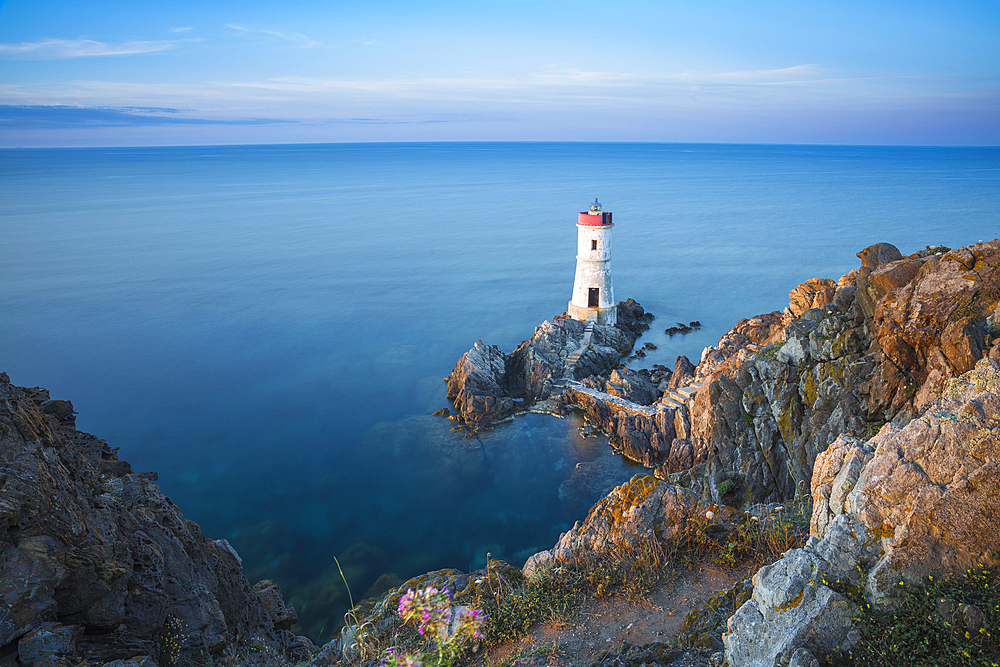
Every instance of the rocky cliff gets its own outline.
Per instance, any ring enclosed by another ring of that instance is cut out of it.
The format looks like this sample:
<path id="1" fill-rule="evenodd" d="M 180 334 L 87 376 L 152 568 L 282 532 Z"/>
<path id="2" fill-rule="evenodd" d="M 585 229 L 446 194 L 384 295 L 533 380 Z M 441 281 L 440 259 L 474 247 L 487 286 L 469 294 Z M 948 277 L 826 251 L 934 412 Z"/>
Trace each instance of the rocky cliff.
<path id="1" fill-rule="evenodd" d="M 211 541 L 158 489 L 156 472 L 134 472 L 105 441 L 75 429 L 72 405 L 68 401 L 50 400 L 46 389 L 16 387 L 0 372 L 0 664 L 27 667 L 59 667 L 86 662 L 91 665 L 145 656 L 162 664 L 200 665 L 229 648 L 247 646 L 304 659 L 311 655 L 312 643 L 289 632 L 296 612 L 284 604 L 279 588 L 266 580 L 253 587 L 242 574 L 239 556 L 224 540 Z"/>
<path id="2" fill-rule="evenodd" d="M 822 658 L 853 650 L 861 639 L 852 622 L 860 604 L 892 607 L 898 583 L 919 583 L 926 575 L 960 572 L 987 562 L 1000 550 L 1000 537 L 995 530 L 1000 501 L 1000 362 L 986 357 L 972 370 L 948 382 L 942 397 L 928 406 L 923 415 L 900 428 L 889 422 L 869 441 L 842 436 L 817 457 L 812 477 L 814 507 L 810 539 L 804 548 L 788 551 L 781 560 L 755 573 L 753 596 L 730 618 L 724 639 L 727 661 L 734 667 L 766 667 L 787 663 L 796 654 Z M 963 627 L 960 631 L 974 643 L 979 627 Z M 982 618 L 982 610 L 970 610 L 969 619 Z"/>
<path id="3" fill-rule="evenodd" d="M 582 409 L 589 421 L 609 433 L 612 444 L 626 456 L 654 470 L 660 478 L 701 490 L 706 500 L 746 506 L 759 502 L 784 500 L 809 489 L 815 458 L 841 434 L 865 439 L 889 421 L 901 426 L 923 412 L 950 380 L 971 369 L 991 349 L 1000 285 L 1000 240 L 953 250 L 935 247 L 904 257 L 892 244 L 880 243 L 858 252 L 862 265 L 839 279 L 811 279 L 791 290 L 788 308 L 739 321 L 714 347 L 706 348 L 696 368 L 681 356 L 672 374 L 623 369 L 564 384 L 561 399 Z M 717 491 L 725 481 L 726 499 Z"/>
<path id="4" fill-rule="evenodd" d="M 473 430 L 486 428 L 541 400 L 548 398 L 568 380 L 584 378 L 609 371 L 617 367 L 622 356 L 627 354 L 653 317 L 632 299 L 618 303 L 617 322 L 614 326 L 577 321 L 563 314 L 539 325 L 531 337 L 506 356 L 496 345 L 486 345 L 479 341 L 459 359 L 448 378 L 447 397 L 453 401 L 463 423 Z"/>

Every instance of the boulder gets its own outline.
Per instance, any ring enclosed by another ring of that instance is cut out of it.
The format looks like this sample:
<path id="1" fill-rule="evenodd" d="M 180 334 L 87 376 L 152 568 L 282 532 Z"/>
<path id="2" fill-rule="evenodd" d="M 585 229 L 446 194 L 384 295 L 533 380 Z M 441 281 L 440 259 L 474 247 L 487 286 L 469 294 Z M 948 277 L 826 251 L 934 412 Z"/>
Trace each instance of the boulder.
<path id="1" fill-rule="evenodd" d="M 881 242 L 872 245 L 858 252 L 857 256 L 861 259 L 863 267 L 872 271 L 876 270 L 883 265 L 896 260 L 902 259 L 903 255 L 894 245 L 887 243 Z"/>
<path id="2" fill-rule="evenodd" d="M 485 344 L 477 340 L 473 347 L 459 359 L 448 378 L 447 397 L 455 403 L 455 407 L 466 423 L 477 429 L 511 416 L 515 412 L 516 402 L 508 393 L 505 381 L 506 364 L 504 355 L 498 346 Z"/>
<path id="3" fill-rule="evenodd" d="M 832 302 L 837 288 L 837 283 L 830 279 L 812 278 L 802 283 L 790 291 L 789 296 L 790 301 L 786 312 L 793 317 L 800 317 L 805 311 L 815 308 L 824 308 Z"/>

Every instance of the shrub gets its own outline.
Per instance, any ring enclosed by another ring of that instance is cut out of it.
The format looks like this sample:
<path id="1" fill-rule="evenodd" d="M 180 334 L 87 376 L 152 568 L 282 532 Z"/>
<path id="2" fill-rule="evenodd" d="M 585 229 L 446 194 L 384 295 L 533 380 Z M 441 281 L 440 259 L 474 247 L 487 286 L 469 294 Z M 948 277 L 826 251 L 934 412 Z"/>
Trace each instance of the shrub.
<path id="1" fill-rule="evenodd" d="M 980 564 L 959 576 L 928 576 L 920 585 L 908 585 L 901 581 L 898 586 L 901 602 L 898 607 L 887 611 L 876 610 L 862 600 L 854 622 L 862 637 L 859 647 L 845 654 L 828 657 L 828 663 L 842 665 L 877 665 L 889 667 L 911 667 L 915 665 L 932 665 L 936 667 L 969 666 L 1000 667 L 1000 592 L 997 588 L 1000 578 L 994 565 Z"/>

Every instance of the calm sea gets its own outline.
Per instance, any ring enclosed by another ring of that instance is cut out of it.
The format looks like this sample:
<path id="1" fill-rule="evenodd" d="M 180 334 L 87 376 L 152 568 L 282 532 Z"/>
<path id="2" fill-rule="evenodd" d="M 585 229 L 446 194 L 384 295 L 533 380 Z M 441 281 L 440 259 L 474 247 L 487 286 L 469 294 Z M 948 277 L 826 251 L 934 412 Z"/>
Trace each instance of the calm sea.
<path id="1" fill-rule="evenodd" d="M 575 273 L 576 214 L 597 196 L 615 216 L 613 269 L 617 299 L 635 298 L 658 317 L 645 339 L 659 346 L 643 365 L 697 357 L 740 318 L 785 307 L 789 289 L 809 277 L 837 278 L 859 264 L 854 252 L 883 240 L 908 253 L 936 243 L 953 247 L 1000 236 L 1000 148 L 963 148 L 521 143 L 441 143 L 0 151 L 0 366 L 16 384 L 48 386 L 54 397 L 71 399 L 79 413 L 78 427 L 107 439 L 138 470 L 157 469 L 161 488 L 212 538 L 227 538 L 240 550 L 249 578 L 273 577 L 295 603 L 308 633 L 325 641 L 345 609 L 346 595 L 331 558 L 339 557 L 357 600 L 383 574 L 405 578 L 438 567 L 483 568 L 487 551 L 520 566 L 528 554 L 551 545 L 603 490 L 637 471 L 609 453 L 605 439 L 582 436 L 579 420 L 529 415 L 475 440 L 450 431 L 451 421 L 426 415 L 447 405 L 443 377 L 478 338 L 511 351 L 537 324 L 565 310 Z M 665 327 L 698 319 L 701 331 L 669 338 Z"/>

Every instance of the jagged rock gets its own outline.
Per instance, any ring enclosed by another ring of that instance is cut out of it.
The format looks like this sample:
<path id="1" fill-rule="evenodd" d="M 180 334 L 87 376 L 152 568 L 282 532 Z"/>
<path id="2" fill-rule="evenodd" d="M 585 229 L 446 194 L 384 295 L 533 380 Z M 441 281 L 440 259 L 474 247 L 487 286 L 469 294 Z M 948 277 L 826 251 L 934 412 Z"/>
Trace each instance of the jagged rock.
<path id="1" fill-rule="evenodd" d="M 627 368 L 613 370 L 606 384 L 606 393 L 642 405 L 651 405 L 663 394 L 650 381 L 644 374 Z"/>
<path id="2" fill-rule="evenodd" d="M 869 604 L 885 607 L 896 603 L 893 591 L 899 581 L 918 582 L 931 573 L 962 572 L 1000 549 L 1000 537 L 994 528 L 1000 509 L 1000 430 L 996 426 L 1000 412 L 1000 361 L 981 359 L 975 369 L 950 382 L 946 391 L 923 415 L 901 428 L 888 423 L 867 443 L 843 436 L 817 457 L 812 481 L 814 505 L 810 539 L 804 548 L 787 551 L 781 560 L 760 570 L 753 578 L 754 596 L 729 620 L 729 631 L 724 637 L 727 658 L 732 666 L 770 666 L 791 657 L 801 647 L 818 656 L 849 649 L 859 640 L 850 623 L 854 607 L 840 592 L 852 589 L 862 591 Z M 976 625 L 976 610 L 964 609 L 961 622 Z M 944 613 L 954 615 L 960 611 L 945 604 Z"/>
<path id="3" fill-rule="evenodd" d="M 669 378 L 668 389 L 670 391 L 689 385 L 694 379 L 696 368 L 687 357 L 682 355 L 677 357 L 675 361 L 675 367 Z"/>
<path id="4" fill-rule="evenodd" d="M 837 287 L 837 283 L 829 279 L 812 278 L 802 283 L 790 291 L 789 296 L 790 301 L 787 311 L 794 317 L 799 317 L 807 310 L 815 308 L 822 308 L 832 303 Z"/>
<path id="5" fill-rule="evenodd" d="M 75 413 L 71 402 L 67 400 L 62 400 L 57 399 L 53 400 L 46 400 L 39 404 L 39 406 L 43 413 L 52 415 L 61 420 L 72 420 Z"/>
<path id="6" fill-rule="evenodd" d="M 271 580 L 263 580 L 252 586 L 256 597 L 260 600 L 273 624 L 274 628 L 280 630 L 287 630 L 298 621 L 297 615 L 294 608 L 285 604 L 280 588 Z"/>
<path id="7" fill-rule="evenodd" d="M 75 651 L 76 635 L 82 632 L 82 627 L 63 625 L 53 622 L 46 622 L 22 637 L 17 644 L 18 660 L 23 667 L 31 667 L 42 662 L 43 658 L 50 657 L 57 657 L 64 658 L 72 655 Z"/>
<path id="8" fill-rule="evenodd" d="M 967 316 L 957 321 L 952 322 L 947 326 L 941 336 L 941 351 L 952 367 L 959 373 L 964 373 L 973 368 L 978 360 L 983 357 L 984 350 L 987 346 L 984 331 Z"/>
<path id="9" fill-rule="evenodd" d="M 877 447 L 844 503 L 843 512 L 857 517 L 878 538 L 884 555 L 869 573 L 867 591 L 871 600 L 881 603 L 888 599 L 891 587 L 901 578 L 914 583 L 933 571 L 962 571 L 1000 548 L 1000 537 L 994 529 L 996 516 L 1000 516 L 1000 432 L 995 425 L 1000 414 L 1000 362 L 983 358 L 974 369 L 950 382 L 942 397 L 924 415 L 900 429 L 890 424 L 868 443 Z"/>
<path id="10" fill-rule="evenodd" d="M 639 338 L 643 332 L 650 328 L 649 322 L 653 321 L 654 317 L 651 313 L 646 312 L 639 303 L 630 298 L 622 302 L 618 302 L 617 307 L 617 319 L 616 326 L 622 330 L 634 340 Z"/>
<path id="11" fill-rule="evenodd" d="M 701 486 L 706 498 L 719 500 L 713 486 L 736 471 L 746 482 L 745 502 L 760 502 L 772 494 L 780 500 L 809 485 L 813 461 L 838 435 L 865 436 L 870 424 L 892 420 L 900 426 L 919 414 L 944 391 L 948 381 L 990 352 L 990 339 L 983 316 L 996 310 L 996 299 L 1000 299 L 1000 241 L 995 240 L 944 254 L 910 258 L 895 257 L 894 249 L 879 246 L 860 253 L 869 266 L 886 276 L 903 275 L 882 295 L 866 281 L 873 274 L 867 265 L 856 272 L 857 288 L 841 287 L 829 308 L 803 310 L 799 319 L 772 320 L 784 330 L 770 335 L 762 346 L 736 336 L 742 323 L 704 355 L 695 375 L 703 381 L 691 411 L 691 440 L 699 460 L 708 460 L 708 475 Z"/>
<path id="12" fill-rule="evenodd" d="M 874 293 L 874 300 L 877 301 L 891 291 L 909 284 L 918 274 L 923 264 L 920 260 L 904 258 L 886 264 L 868 275 L 868 282 Z"/>
<path id="13" fill-rule="evenodd" d="M 937 396 L 946 381 L 968 370 L 983 355 L 987 345 L 980 318 L 992 311 L 1000 295 L 992 287 L 1000 281 L 1000 239 L 954 250 L 942 255 L 930 255 L 919 260 L 922 264 L 915 277 L 903 286 L 894 289 L 874 301 L 868 327 L 881 357 L 876 354 L 879 367 L 871 382 L 872 396 L 870 411 L 873 418 L 894 419 L 901 425 L 917 414 Z M 878 296 L 869 279 L 868 296 Z M 931 382 L 931 390 L 920 392 L 919 388 Z"/>
<path id="14" fill-rule="evenodd" d="M 556 555 L 586 551 L 601 552 L 629 546 L 640 546 L 644 540 L 666 541 L 680 534 L 694 517 L 704 521 L 705 512 L 712 511 L 718 521 L 726 521 L 731 514 L 730 509 L 714 504 L 701 502 L 695 493 L 681 487 L 670 485 L 649 475 L 636 475 L 631 481 L 616 488 L 593 507 L 583 522 L 577 522 L 571 530 L 561 536 L 553 550 Z"/>
<path id="15" fill-rule="evenodd" d="M 788 667 L 820 667 L 820 664 L 817 658 L 810 652 L 804 648 L 800 648 L 795 650 L 788 663 Z"/>
<path id="16" fill-rule="evenodd" d="M 448 398 L 454 401 L 461 418 L 474 430 L 486 428 L 514 414 L 521 405 L 522 399 L 532 403 L 547 399 L 570 370 L 570 379 L 582 379 L 608 372 L 618 366 L 619 360 L 631 350 L 636 340 L 652 318 L 639 304 L 631 300 L 618 303 L 618 320 L 615 326 L 593 324 L 590 341 L 575 362 L 567 364 L 569 356 L 581 349 L 587 324 L 564 315 L 542 323 L 535 330 L 531 338 L 523 342 L 509 355 L 504 355 L 499 347 L 477 341 L 473 348 L 459 359 L 448 379 Z"/>
<path id="17" fill-rule="evenodd" d="M 242 639 L 256 638 L 280 651 L 292 633 L 279 633 L 251 589 L 232 553 L 205 537 L 157 488 L 155 473 L 135 473 L 105 442 L 73 428 L 63 408 L 43 413 L 39 391 L 12 386 L 6 374 L 0 373 L 0 612 L 0 647 L 43 627 L 64 637 L 65 632 L 43 624 L 57 622 L 74 628 L 75 647 L 71 661 L 103 662 L 158 654 L 157 638 L 169 614 L 181 619 L 184 639 L 180 657 L 182 665 L 193 664 Z M 26 639 L 25 651 L 35 644 L 36 635 Z"/>
<path id="18" fill-rule="evenodd" d="M 473 347 L 459 359 L 448 378 L 447 398 L 455 402 L 456 409 L 467 423 L 477 429 L 510 416 L 515 412 L 516 402 L 508 393 L 505 380 L 506 366 L 505 357 L 498 346 L 485 344 L 477 340 Z"/>

